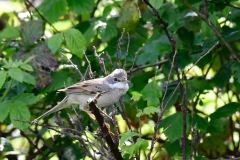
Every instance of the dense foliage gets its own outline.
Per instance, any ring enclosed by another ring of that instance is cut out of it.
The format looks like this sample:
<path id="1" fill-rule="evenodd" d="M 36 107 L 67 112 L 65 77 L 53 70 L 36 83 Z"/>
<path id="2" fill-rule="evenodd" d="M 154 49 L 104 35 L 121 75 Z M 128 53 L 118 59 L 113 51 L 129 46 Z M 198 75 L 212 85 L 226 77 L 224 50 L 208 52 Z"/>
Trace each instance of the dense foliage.
<path id="1" fill-rule="evenodd" d="M 240 157 L 240 60 L 240 0 L 111 0 L 14 0 L 12 1 L 0 1 L 0 150 L 0 159 L 63 159 L 123 159 L 200 159 Z M 132 85 L 126 95 L 115 105 L 104 110 L 112 119 L 104 115 L 105 119 L 104 124 L 100 124 L 84 112 L 73 106 L 43 119 L 37 124 L 30 124 L 31 120 L 42 114 L 60 101 L 65 95 L 57 92 L 57 90 L 83 80 L 104 76 L 116 68 L 124 68 L 127 72 Z M 108 142 L 102 128 L 107 127 L 115 145 L 121 154 L 117 155 Z"/>

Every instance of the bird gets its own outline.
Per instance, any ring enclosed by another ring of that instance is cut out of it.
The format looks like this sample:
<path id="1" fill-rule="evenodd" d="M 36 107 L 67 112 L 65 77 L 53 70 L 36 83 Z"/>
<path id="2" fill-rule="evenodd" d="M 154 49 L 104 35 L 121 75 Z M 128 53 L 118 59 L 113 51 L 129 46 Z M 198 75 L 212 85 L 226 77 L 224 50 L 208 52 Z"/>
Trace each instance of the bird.
<path id="1" fill-rule="evenodd" d="M 120 97 L 124 95 L 128 91 L 129 87 L 129 82 L 127 78 L 127 72 L 123 69 L 115 69 L 113 72 L 106 76 L 101 78 L 92 79 L 79 82 L 68 87 L 58 90 L 58 92 L 65 92 L 66 94 L 65 98 L 55 106 L 49 110 L 32 121 L 32 124 L 36 123 L 41 119 L 51 114 L 61 110 L 68 107 L 73 104 L 78 104 L 80 109 L 83 110 L 88 110 L 88 106 L 89 100 L 93 99 L 98 93 L 100 95 L 97 100 L 96 105 L 101 108 L 107 107 L 110 106 L 119 101 Z"/>

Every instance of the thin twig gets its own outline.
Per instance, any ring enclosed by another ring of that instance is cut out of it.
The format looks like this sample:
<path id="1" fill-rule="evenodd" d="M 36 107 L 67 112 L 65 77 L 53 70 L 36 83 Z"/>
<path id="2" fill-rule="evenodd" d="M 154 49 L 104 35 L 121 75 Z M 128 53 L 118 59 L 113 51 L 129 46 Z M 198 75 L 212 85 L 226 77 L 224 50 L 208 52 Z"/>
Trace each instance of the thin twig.
<path id="1" fill-rule="evenodd" d="M 98 61 L 102 71 L 106 77 L 107 73 L 105 65 L 104 59 L 100 57 L 101 56 L 97 53 L 96 48 L 97 47 L 93 46 L 94 54 Z"/>
<path id="2" fill-rule="evenodd" d="M 118 40 L 117 47 L 116 56 L 117 66 L 119 69 L 120 65 L 120 61 L 121 49 L 121 45 L 122 41 L 125 31 L 124 27 L 123 30 L 121 33 L 121 35 L 119 39 Z"/>
<path id="3" fill-rule="evenodd" d="M 128 41 L 126 51 L 124 65 L 123 63 L 123 68 L 125 68 L 127 64 L 127 60 L 129 52 L 130 42 L 130 36 L 129 32 L 127 32 L 127 37 L 128 39 L 127 43 Z"/>
<path id="4" fill-rule="evenodd" d="M 94 75 L 92 71 L 91 64 L 86 54 L 84 53 L 85 58 L 88 64 L 89 72 L 89 76 L 90 78 L 94 78 Z"/>

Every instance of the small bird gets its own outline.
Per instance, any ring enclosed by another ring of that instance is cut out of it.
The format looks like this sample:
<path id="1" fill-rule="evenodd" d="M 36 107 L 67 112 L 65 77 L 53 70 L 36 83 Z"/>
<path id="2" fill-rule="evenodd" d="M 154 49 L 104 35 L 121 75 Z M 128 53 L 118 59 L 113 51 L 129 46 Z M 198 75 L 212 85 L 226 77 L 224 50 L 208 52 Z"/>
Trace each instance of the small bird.
<path id="1" fill-rule="evenodd" d="M 66 93 L 66 97 L 60 102 L 55 106 L 31 122 L 33 123 L 37 123 L 40 119 L 60 110 L 65 108 L 72 104 L 79 104 L 81 110 L 87 110 L 88 106 L 88 101 L 92 99 L 98 94 L 100 94 L 100 97 L 98 97 L 96 105 L 100 107 L 105 107 L 110 106 L 119 101 L 120 97 L 122 96 L 128 91 L 129 87 L 129 82 L 127 78 L 127 74 L 125 70 L 123 69 L 115 69 L 112 73 L 106 76 L 106 77 L 88 80 L 80 82 L 66 88 L 58 90 L 60 92 L 64 92 Z"/>

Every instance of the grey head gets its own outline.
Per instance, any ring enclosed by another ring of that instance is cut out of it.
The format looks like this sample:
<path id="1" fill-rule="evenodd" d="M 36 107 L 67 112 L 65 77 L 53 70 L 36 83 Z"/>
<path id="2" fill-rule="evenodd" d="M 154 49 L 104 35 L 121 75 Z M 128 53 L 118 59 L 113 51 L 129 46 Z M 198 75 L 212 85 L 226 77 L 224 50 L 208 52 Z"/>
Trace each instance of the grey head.
<path id="1" fill-rule="evenodd" d="M 128 83 L 129 81 L 127 79 L 127 72 L 123 69 L 115 69 L 113 72 L 106 77 L 105 78 L 106 81 L 109 86 L 110 87 L 114 89 L 117 89 L 126 90 L 124 91 L 128 90 L 129 86 Z"/>

